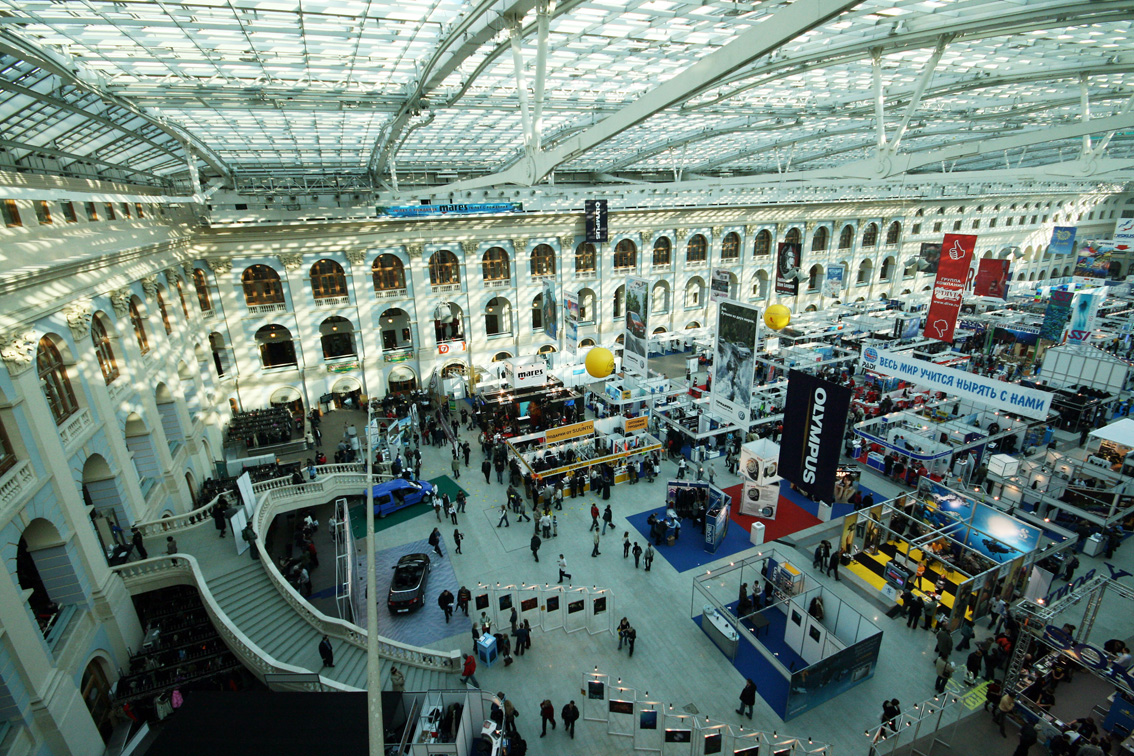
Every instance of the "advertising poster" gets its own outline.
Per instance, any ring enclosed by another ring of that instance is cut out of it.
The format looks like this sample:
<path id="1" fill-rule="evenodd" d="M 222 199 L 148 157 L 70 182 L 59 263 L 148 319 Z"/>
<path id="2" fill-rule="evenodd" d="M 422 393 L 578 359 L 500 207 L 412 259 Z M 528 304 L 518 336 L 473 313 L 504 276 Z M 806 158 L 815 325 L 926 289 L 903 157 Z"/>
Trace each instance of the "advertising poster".
<path id="1" fill-rule="evenodd" d="M 721 268 L 716 268 L 712 270 L 710 286 L 710 300 L 714 302 L 719 302 L 730 297 L 730 273 L 727 269 Z"/>
<path id="2" fill-rule="evenodd" d="M 608 239 L 608 200 L 585 200 L 584 205 L 586 243 L 606 243 Z"/>
<path id="3" fill-rule="evenodd" d="M 1134 219 L 1130 218 L 1124 218 L 1117 220 L 1113 238 L 1117 248 L 1121 250 L 1129 250 L 1134 243 Z"/>
<path id="4" fill-rule="evenodd" d="M 710 405 L 713 413 L 731 423 L 747 428 L 750 421 L 750 403 L 755 374 L 755 359 L 760 317 L 759 308 L 727 300 L 720 303 L 718 311 Z"/>
<path id="5" fill-rule="evenodd" d="M 835 502 L 834 485 L 852 392 L 849 387 L 837 385 L 800 371 L 790 370 L 788 378 L 788 387 L 784 410 L 784 418 L 791 418 L 791 422 L 785 422 L 780 444 L 779 473 L 782 478 L 795 484 L 806 493 L 825 502 Z"/>
<path id="6" fill-rule="evenodd" d="M 1055 342 L 1061 341 L 1063 331 L 1069 320 L 1073 293 L 1065 290 L 1052 290 L 1045 312 L 1040 334 L 1040 338 Z"/>
<path id="7" fill-rule="evenodd" d="M 924 336 L 946 342 L 952 342 L 960 307 L 977 237 L 973 235 L 946 234 L 942 244 L 931 301 L 927 315 Z"/>
<path id="8" fill-rule="evenodd" d="M 625 333 L 623 357 L 623 365 L 626 372 L 645 378 L 648 373 L 648 340 L 649 336 L 648 321 L 650 310 L 650 284 L 645 278 L 629 277 L 625 283 Z"/>
<path id="9" fill-rule="evenodd" d="M 1074 227 L 1057 227 L 1053 227 L 1053 232 L 1050 244 L 1048 250 L 1051 254 L 1066 255 L 1071 254 L 1074 245 L 1075 237 L 1078 230 Z"/>
<path id="10" fill-rule="evenodd" d="M 579 302 L 577 293 L 564 293 L 564 306 L 565 320 L 564 324 L 565 338 L 565 347 L 573 354 L 578 352 L 578 336 Z"/>
<path id="11" fill-rule="evenodd" d="M 830 297 L 839 297 L 845 285 L 846 265 L 834 264 L 827 267 L 825 282 L 823 284 L 822 295 Z"/>
<path id="12" fill-rule="evenodd" d="M 542 305 L 544 332 L 552 339 L 558 339 L 558 323 L 559 307 L 556 292 L 556 286 L 554 278 L 544 280 L 543 287 Z"/>
<path id="13" fill-rule="evenodd" d="M 1109 271 L 1112 257 L 1115 250 L 1112 246 L 1093 245 L 1083 247 L 1077 260 L 1073 275 L 1077 277 L 1106 279 Z"/>
<path id="14" fill-rule="evenodd" d="M 778 483 L 768 485 L 764 485 L 748 479 L 742 479 L 742 488 L 739 505 L 738 514 L 774 520 L 777 514 L 779 496 L 780 492 Z"/>
<path id="15" fill-rule="evenodd" d="M 920 249 L 918 265 L 918 271 L 924 273 L 937 274 L 940 260 L 942 245 L 938 243 L 922 243 Z"/>
<path id="16" fill-rule="evenodd" d="M 809 666 L 792 674 L 788 697 L 782 717 L 785 721 L 814 708 L 865 681 L 872 677 L 876 668 L 881 645 L 882 632 L 876 633 L 832 655 L 815 662 Z"/>
<path id="17" fill-rule="evenodd" d="M 1103 291 L 1086 291 L 1075 293 L 1070 310 L 1070 319 L 1067 337 L 1067 344 L 1084 344 L 1089 340 L 1096 324 L 1096 317 L 1098 310 L 1106 295 Z"/>
<path id="18" fill-rule="evenodd" d="M 775 290 L 776 294 L 783 294 L 794 295 L 798 294 L 799 281 L 791 276 L 799 271 L 801 260 L 801 248 L 798 243 L 779 243 L 777 256 Z"/>
<path id="19" fill-rule="evenodd" d="M 921 319 L 919 315 L 914 317 L 900 318 L 896 319 L 895 334 L 899 340 L 910 340 L 920 337 L 921 329 Z"/>
<path id="20" fill-rule="evenodd" d="M 851 555 L 854 550 L 854 540 L 856 527 L 858 520 L 858 512 L 852 512 L 844 517 L 843 529 L 841 534 L 840 545 L 841 553 L 845 555 Z"/>
<path id="21" fill-rule="evenodd" d="M 987 258 L 979 260 L 979 265 L 974 286 L 974 292 L 975 296 L 989 297 L 1006 300 L 1008 295 L 1008 286 L 1010 279 L 1009 267 L 1011 261 Z"/>
<path id="22" fill-rule="evenodd" d="M 984 554 L 998 563 L 1012 559 L 1035 549 L 1039 545 L 1040 530 L 1024 523 L 996 508 L 978 502 L 974 505 L 969 535 L 966 541 L 968 546 Z"/>

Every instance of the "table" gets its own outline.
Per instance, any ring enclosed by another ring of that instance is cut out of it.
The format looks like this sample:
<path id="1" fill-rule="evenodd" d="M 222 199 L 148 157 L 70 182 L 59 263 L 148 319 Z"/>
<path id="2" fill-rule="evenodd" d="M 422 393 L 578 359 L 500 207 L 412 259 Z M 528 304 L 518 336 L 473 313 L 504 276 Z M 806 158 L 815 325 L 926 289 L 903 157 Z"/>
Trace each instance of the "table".
<path id="1" fill-rule="evenodd" d="M 491 667 L 498 657 L 497 646 L 495 637 L 489 634 L 484 634 L 477 642 L 477 654 L 479 662 L 486 667 Z"/>
<path id="2" fill-rule="evenodd" d="M 770 622 L 763 614 L 753 614 L 746 621 L 755 636 L 760 636 L 761 632 L 767 629 Z"/>

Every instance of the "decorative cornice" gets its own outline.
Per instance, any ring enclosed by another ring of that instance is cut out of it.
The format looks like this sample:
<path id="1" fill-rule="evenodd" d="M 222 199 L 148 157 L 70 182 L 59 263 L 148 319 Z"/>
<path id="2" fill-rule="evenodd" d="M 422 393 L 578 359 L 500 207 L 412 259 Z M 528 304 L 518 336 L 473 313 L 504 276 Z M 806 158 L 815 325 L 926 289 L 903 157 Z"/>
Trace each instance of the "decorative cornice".
<path id="1" fill-rule="evenodd" d="M 352 266 L 361 265 L 365 262 L 366 254 L 363 250 L 346 250 L 345 255 L 349 262 Z"/>
<path id="2" fill-rule="evenodd" d="M 558 237 L 561 253 L 565 255 L 574 251 L 575 247 L 575 235 L 573 234 L 565 234 Z"/>
<path id="3" fill-rule="evenodd" d="M 109 297 L 111 301 L 113 308 L 118 316 L 123 317 L 128 316 L 130 302 L 133 292 L 129 287 L 118 289 L 109 293 Z"/>
<path id="4" fill-rule="evenodd" d="M 71 302 L 62 310 L 71 331 L 76 340 L 86 337 L 90 333 L 93 307 L 90 299 L 79 299 Z"/>
<path id="5" fill-rule="evenodd" d="M 286 271 L 291 272 L 301 270 L 303 263 L 303 254 L 283 254 L 278 256 L 279 261 L 284 267 Z"/>
<path id="6" fill-rule="evenodd" d="M 713 241 L 716 241 L 722 238 L 724 230 L 723 226 L 716 226 L 711 228 L 712 238 Z"/>
<path id="7" fill-rule="evenodd" d="M 181 264 L 182 271 L 186 279 L 192 281 L 196 267 L 192 261 L 183 261 Z"/>
<path id="8" fill-rule="evenodd" d="M 24 372 L 32 366 L 35 356 L 38 341 L 33 331 L 23 331 L 5 334 L 0 339 L 0 356 L 4 361 L 11 376 L 15 377 Z"/>
<path id="9" fill-rule="evenodd" d="M 424 242 L 408 242 L 404 244 L 407 256 L 412 260 L 420 259 L 423 255 L 424 251 Z"/>
<path id="10" fill-rule="evenodd" d="M 175 286 L 179 277 L 179 274 L 177 268 L 168 268 L 164 271 L 167 281 L 168 285 Z"/>
<path id="11" fill-rule="evenodd" d="M 676 242 L 684 242 L 687 238 L 689 234 L 689 229 L 685 228 L 676 228 L 674 234 Z"/>
<path id="12" fill-rule="evenodd" d="M 156 274 L 144 277 L 141 280 L 142 287 L 147 299 L 155 299 L 158 291 L 158 278 Z"/>
<path id="13" fill-rule="evenodd" d="M 218 257 L 216 258 L 211 258 L 206 261 L 208 266 L 215 275 L 222 275 L 230 273 L 233 266 L 233 262 L 231 257 Z"/>
<path id="14" fill-rule="evenodd" d="M 524 254 L 527 250 L 529 239 L 525 237 L 518 237 L 512 239 L 515 255 L 518 257 Z"/>

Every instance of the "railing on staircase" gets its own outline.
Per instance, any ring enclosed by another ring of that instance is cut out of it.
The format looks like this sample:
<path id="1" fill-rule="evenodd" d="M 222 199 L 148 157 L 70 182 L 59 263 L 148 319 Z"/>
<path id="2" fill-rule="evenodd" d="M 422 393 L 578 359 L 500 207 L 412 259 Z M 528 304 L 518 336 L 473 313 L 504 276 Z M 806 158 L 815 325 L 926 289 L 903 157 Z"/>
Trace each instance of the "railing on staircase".
<path id="1" fill-rule="evenodd" d="M 307 670 L 276 660 L 245 636 L 226 615 L 212 595 L 197 561 L 192 555 L 179 553 L 132 562 L 111 568 L 121 575 L 128 590 L 137 593 L 177 584 L 197 587 L 203 605 L 214 627 L 231 651 L 262 681 L 268 675 L 276 673 L 305 674 Z M 332 680 L 323 680 L 318 684 L 313 684 L 301 689 L 311 691 L 331 689 L 338 691 L 353 691 L 358 689 Z"/>

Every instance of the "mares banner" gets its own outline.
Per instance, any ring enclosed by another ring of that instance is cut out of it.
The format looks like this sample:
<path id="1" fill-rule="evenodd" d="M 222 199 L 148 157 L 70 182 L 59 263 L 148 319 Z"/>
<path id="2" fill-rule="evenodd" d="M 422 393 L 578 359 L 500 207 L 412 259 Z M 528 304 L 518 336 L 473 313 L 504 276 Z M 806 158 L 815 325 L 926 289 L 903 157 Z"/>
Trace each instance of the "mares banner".
<path id="1" fill-rule="evenodd" d="M 1006 300 L 1008 295 L 1009 269 L 1010 261 L 997 259 L 986 258 L 980 260 L 974 286 L 974 295 L 979 296 L 996 298 Z"/>
<path id="2" fill-rule="evenodd" d="M 936 279 L 925 323 L 924 337 L 946 342 L 952 341 L 977 238 L 973 235 L 946 234 L 941 247 Z"/>
<path id="3" fill-rule="evenodd" d="M 776 294 L 783 294 L 794 295 L 798 294 L 799 280 L 793 276 L 799 271 L 801 256 L 801 247 L 798 243 L 780 243 L 778 248 L 776 269 L 775 290 Z"/>
<path id="4" fill-rule="evenodd" d="M 829 503 L 835 500 L 834 486 L 852 393 L 850 388 L 837 385 L 800 371 L 790 370 L 788 378 L 788 387 L 783 416 L 792 420 L 785 423 L 780 444 L 779 475 L 813 497 Z"/>

